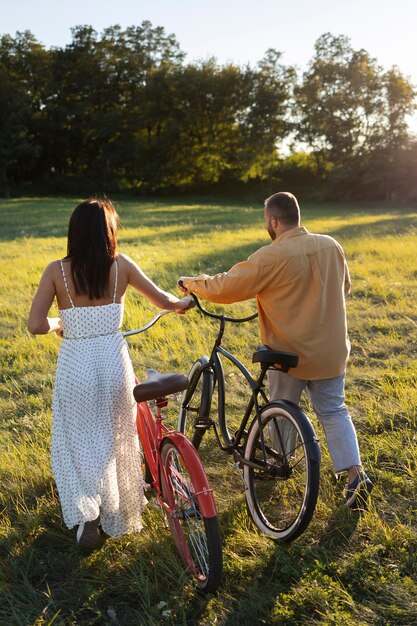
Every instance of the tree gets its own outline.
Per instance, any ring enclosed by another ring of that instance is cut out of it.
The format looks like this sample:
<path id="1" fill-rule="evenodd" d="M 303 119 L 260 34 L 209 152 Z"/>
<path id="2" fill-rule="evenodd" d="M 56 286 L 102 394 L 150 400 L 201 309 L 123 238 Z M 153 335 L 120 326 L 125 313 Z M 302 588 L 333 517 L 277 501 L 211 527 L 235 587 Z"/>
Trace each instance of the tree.
<path id="1" fill-rule="evenodd" d="M 126 29 L 114 24 L 99 34 L 88 24 L 72 28 L 72 42 L 63 48 L 46 49 L 28 32 L 0 38 L 0 187 L 9 194 L 12 180 L 18 185 L 39 184 L 54 190 L 101 192 L 119 189 L 157 190 L 169 187 L 197 187 L 272 179 L 297 180 L 298 174 L 304 186 L 311 186 L 315 174 L 327 191 L 364 197 L 368 193 L 387 199 L 406 192 L 415 159 L 415 145 L 411 145 L 406 119 L 415 108 L 415 89 L 396 67 L 385 72 L 365 50 L 353 50 L 348 37 L 325 34 L 316 41 L 315 54 L 298 85 L 295 69 L 281 64 L 281 53 L 271 48 L 256 66 L 219 65 L 214 58 L 184 65 L 184 56 L 174 36 L 146 21 Z M 283 148 L 294 137 L 293 155 L 283 159 Z"/>
<path id="2" fill-rule="evenodd" d="M 298 109 L 297 139 L 307 145 L 314 152 L 318 170 L 323 170 L 328 161 L 338 165 L 344 165 L 355 157 L 360 157 L 375 139 L 381 135 L 384 104 L 382 97 L 380 79 L 380 69 L 364 50 L 355 51 L 351 48 L 348 37 L 343 36 L 335 37 L 328 33 L 318 39 L 315 45 L 316 54 L 303 76 L 302 84 L 295 90 Z"/>
<path id="3" fill-rule="evenodd" d="M 365 50 L 354 51 L 347 36 L 336 37 L 328 33 L 318 39 L 315 46 L 315 54 L 296 92 L 298 109 L 297 138 L 312 151 L 316 161 L 316 169 L 319 176 L 331 181 L 344 193 L 355 185 L 359 190 L 365 174 L 369 173 L 370 162 L 383 152 L 393 154 L 400 144 L 407 140 L 406 116 L 413 108 L 414 93 L 412 88 L 395 68 L 386 73 Z"/>
<path id="4" fill-rule="evenodd" d="M 410 136 L 406 119 L 415 109 L 415 90 L 395 66 L 382 76 L 384 94 L 384 129 L 379 143 L 368 157 L 365 175 L 367 181 L 372 181 L 376 194 L 388 201 L 393 198 L 408 197 L 414 188 L 415 196 L 415 187 L 410 178 L 410 169 L 415 172 L 415 151 Z"/>
<path id="5" fill-rule="evenodd" d="M 223 66 L 219 65 L 214 58 L 195 64 L 175 68 L 171 74 L 155 73 L 151 75 L 148 87 L 152 90 L 146 92 L 149 109 L 146 114 L 151 122 L 148 135 L 149 149 L 147 162 L 155 177 L 160 176 L 159 183 L 171 185 L 203 185 L 264 178 L 277 163 L 277 144 L 288 131 L 288 123 L 285 119 L 294 73 L 278 64 L 280 53 L 271 50 L 255 69 L 228 64 Z"/>
<path id="6" fill-rule="evenodd" d="M 23 172 L 33 175 L 35 164 L 41 150 L 37 135 L 37 118 L 41 113 L 44 106 L 42 87 L 44 83 L 46 56 L 45 50 L 36 40 L 29 31 L 16 33 L 15 39 L 8 35 L 1 37 L 0 42 L 0 182 L 6 195 L 10 195 L 10 180 L 24 178 Z"/>
<path id="7" fill-rule="evenodd" d="M 180 174 L 183 183 L 203 184 L 214 183 L 238 176 L 240 168 L 239 162 L 240 136 L 239 120 L 243 111 L 248 105 L 247 88 L 248 82 L 245 74 L 239 67 L 232 65 L 220 66 L 212 59 L 179 69 L 175 74 L 172 92 L 173 124 L 176 130 L 177 138 L 175 149 L 177 153 L 178 174 L 174 176 L 173 181 Z"/>
<path id="8" fill-rule="evenodd" d="M 89 26 L 78 26 L 72 30 L 73 40 L 66 48 L 54 51 L 52 96 L 49 103 L 48 114 L 51 125 L 47 152 L 51 158 L 51 168 L 60 175 L 69 176 L 100 184 L 101 188 L 115 187 L 120 183 L 138 181 L 140 174 L 136 172 L 137 138 L 147 121 L 143 119 L 143 112 L 146 108 L 146 91 L 150 74 L 156 69 L 180 62 L 183 56 L 173 35 L 165 35 L 162 28 L 153 28 L 149 22 L 143 22 L 141 26 L 130 27 L 124 31 L 118 25 L 107 28 L 101 36 Z"/>
<path id="9" fill-rule="evenodd" d="M 246 155 L 246 162 L 242 177 L 244 181 L 253 178 L 267 178 L 278 164 L 279 148 L 288 137 L 291 129 L 290 111 L 296 79 L 296 73 L 294 68 L 284 66 L 280 63 L 281 53 L 273 49 L 269 49 L 253 71 L 248 69 L 250 80 L 250 102 L 241 121 L 241 127 L 245 133 Z"/>

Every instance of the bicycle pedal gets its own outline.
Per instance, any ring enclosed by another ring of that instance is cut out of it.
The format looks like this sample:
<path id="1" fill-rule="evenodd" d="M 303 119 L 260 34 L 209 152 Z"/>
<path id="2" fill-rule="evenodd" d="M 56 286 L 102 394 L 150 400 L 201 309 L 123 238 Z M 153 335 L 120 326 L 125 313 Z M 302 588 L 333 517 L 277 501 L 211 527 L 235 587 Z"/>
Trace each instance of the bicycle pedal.
<path id="1" fill-rule="evenodd" d="M 181 510 L 176 513 L 176 517 L 179 519 L 186 520 L 190 518 L 200 518 L 201 516 L 199 512 L 196 508 L 190 508 L 186 510 Z"/>
<path id="2" fill-rule="evenodd" d="M 197 429 L 202 429 L 206 430 L 210 428 L 213 424 L 213 422 L 210 418 L 209 420 L 205 419 L 199 419 L 195 421 L 194 426 Z"/>

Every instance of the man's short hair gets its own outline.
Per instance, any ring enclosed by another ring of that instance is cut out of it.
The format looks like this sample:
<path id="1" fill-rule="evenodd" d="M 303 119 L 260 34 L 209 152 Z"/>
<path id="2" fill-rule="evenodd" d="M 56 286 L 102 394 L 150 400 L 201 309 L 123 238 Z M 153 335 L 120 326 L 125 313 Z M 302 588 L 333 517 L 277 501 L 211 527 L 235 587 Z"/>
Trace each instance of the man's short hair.
<path id="1" fill-rule="evenodd" d="M 270 217 L 274 217 L 284 225 L 287 226 L 298 225 L 300 221 L 300 211 L 297 199 L 291 192 L 277 192 L 265 200 L 265 207 Z"/>

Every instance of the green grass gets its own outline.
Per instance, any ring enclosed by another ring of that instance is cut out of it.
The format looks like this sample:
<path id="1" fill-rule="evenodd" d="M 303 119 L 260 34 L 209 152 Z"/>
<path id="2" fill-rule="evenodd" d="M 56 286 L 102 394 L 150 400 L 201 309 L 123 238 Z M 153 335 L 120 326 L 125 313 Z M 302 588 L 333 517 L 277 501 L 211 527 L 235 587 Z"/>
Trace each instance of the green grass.
<path id="1" fill-rule="evenodd" d="M 417 478 L 417 419 L 416 210 L 352 205 L 303 206 L 303 223 L 309 230 L 331 234 L 345 246 L 354 285 L 347 304 L 352 350 L 347 379 L 347 400 L 357 428 L 363 459 L 375 486 L 369 511 L 360 517 L 342 508 L 343 483 L 335 481 L 320 426 L 313 420 L 322 441 L 323 464 L 319 502 L 312 524 L 293 545 L 275 545 L 255 531 L 246 515 L 240 476 L 211 440 L 203 442 L 203 459 L 214 487 L 224 541 L 224 581 L 217 596 L 199 596 L 183 572 L 171 538 L 153 501 L 147 509 L 144 532 L 108 541 L 102 550 L 85 557 L 78 553 L 72 532 L 64 528 L 49 463 L 49 441 L 53 379 L 59 340 L 55 337 L 31 337 L 25 328 L 28 311 L 39 277 L 47 262 L 65 255 L 67 221 L 76 199 L 38 199 L 0 200 L 0 485 L 0 625 L 94 625 L 219 624 L 228 625 L 278 624 L 417 625 Z M 120 201 L 122 228 L 119 249 L 132 256 L 161 287 L 173 290 L 178 275 L 222 271 L 267 242 L 260 202 L 166 199 L 162 201 Z M 130 340 L 132 358 L 139 378 L 150 365 L 163 371 L 176 370 L 187 372 L 194 358 L 208 351 L 215 327 L 193 311 L 185 316 L 166 316 L 148 332 Z M 256 321 L 230 330 L 223 342 L 253 371 L 251 356 L 259 341 Z M 154 315 L 154 307 L 130 291 L 126 301 L 125 328 L 137 327 Z M 227 369 L 229 389 L 228 403 L 236 420 L 242 414 L 241 380 Z M 230 306 L 229 313 L 250 313 L 254 303 Z M 174 402 L 168 415 L 174 425 L 177 407 Z"/>

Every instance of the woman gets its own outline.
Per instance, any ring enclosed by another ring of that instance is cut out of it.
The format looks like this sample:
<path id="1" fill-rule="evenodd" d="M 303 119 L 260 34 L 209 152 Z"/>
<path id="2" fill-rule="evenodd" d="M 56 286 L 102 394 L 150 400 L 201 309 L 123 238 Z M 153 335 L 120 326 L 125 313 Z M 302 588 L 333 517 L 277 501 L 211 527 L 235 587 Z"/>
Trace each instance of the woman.
<path id="1" fill-rule="evenodd" d="M 80 547 L 92 549 L 102 543 L 100 528 L 109 536 L 119 536 L 125 533 L 141 531 L 142 525 L 141 516 L 146 503 L 139 447 L 135 426 L 135 404 L 132 393 L 135 378 L 126 343 L 119 329 L 122 323 L 124 295 L 129 284 L 158 307 L 183 313 L 190 304 L 190 297 L 179 298 L 158 288 L 129 257 L 117 252 L 118 214 L 109 200 L 89 199 L 76 207 L 69 221 L 67 257 L 48 264 L 43 274 L 30 311 L 28 327 L 32 334 L 58 333 L 63 339 L 58 358 L 52 408 L 53 416 L 51 447 L 51 464 L 59 495 L 65 524 L 70 528 L 78 525 L 77 538 Z M 56 296 L 60 318 L 49 318 L 48 313 Z"/>

